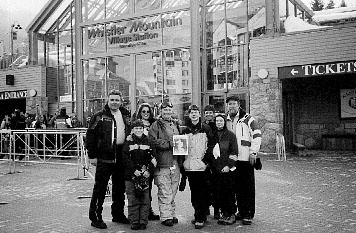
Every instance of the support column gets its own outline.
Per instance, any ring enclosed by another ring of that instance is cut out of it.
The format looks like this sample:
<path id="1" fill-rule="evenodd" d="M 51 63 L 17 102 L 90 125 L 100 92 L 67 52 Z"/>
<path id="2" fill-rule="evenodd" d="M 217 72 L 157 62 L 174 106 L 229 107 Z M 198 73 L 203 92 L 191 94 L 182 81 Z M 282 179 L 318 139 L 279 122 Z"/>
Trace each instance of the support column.
<path id="1" fill-rule="evenodd" d="M 28 35 L 29 43 L 29 49 L 28 53 L 29 53 L 28 61 L 28 65 L 37 65 L 38 63 L 38 37 L 37 39 L 38 33 L 32 32 L 34 31 L 29 31 Z"/>
<path id="2" fill-rule="evenodd" d="M 75 47 L 75 60 L 76 82 L 76 105 L 77 103 L 76 109 L 76 113 L 78 117 L 78 118 L 81 122 L 85 122 L 84 119 L 84 106 L 83 102 L 84 96 L 84 80 L 81 60 L 82 50 L 82 31 L 80 25 L 82 21 L 82 15 L 81 2 L 80 0 L 76 0 L 74 1 L 75 15 L 75 41 L 74 39 Z"/>
<path id="3" fill-rule="evenodd" d="M 279 0 L 265 0 L 266 10 L 266 34 L 268 35 L 272 35 L 280 31 L 279 12 Z"/>
<path id="4" fill-rule="evenodd" d="M 200 22 L 201 20 L 199 10 L 199 1 L 190 1 L 191 17 L 191 50 L 190 52 L 191 60 L 192 94 L 192 104 L 197 104 L 195 105 L 201 106 L 202 102 L 201 95 L 202 86 L 201 77 L 200 45 Z"/>

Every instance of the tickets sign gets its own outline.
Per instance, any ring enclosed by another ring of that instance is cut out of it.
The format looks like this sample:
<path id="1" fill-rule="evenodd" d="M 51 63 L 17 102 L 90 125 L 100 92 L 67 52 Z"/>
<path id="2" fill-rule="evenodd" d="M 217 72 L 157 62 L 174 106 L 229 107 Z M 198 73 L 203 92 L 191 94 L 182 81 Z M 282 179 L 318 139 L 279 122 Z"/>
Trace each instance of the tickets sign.
<path id="1" fill-rule="evenodd" d="M 317 64 L 310 64 L 293 66 L 283 67 L 279 67 L 278 70 L 278 75 L 279 79 L 293 78 L 300 77 L 310 77 L 315 76 L 334 75 L 341 74 L 356 73 L 356 59 L 351 61 L 337 62 Z"/>

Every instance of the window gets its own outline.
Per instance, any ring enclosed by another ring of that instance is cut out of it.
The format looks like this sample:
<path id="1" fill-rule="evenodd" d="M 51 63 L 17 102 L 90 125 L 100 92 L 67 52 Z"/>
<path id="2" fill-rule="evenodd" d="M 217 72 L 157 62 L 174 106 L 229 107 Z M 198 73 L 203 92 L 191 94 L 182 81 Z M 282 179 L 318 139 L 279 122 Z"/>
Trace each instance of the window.
<path id="1" fill-rule="evenodd" d="M 189 71 L 187 70 L 182 70 L 182 76 L 186 77 L 187 76 L 189 75 Z"/>
<path id="2" fill-rule="evenodd" d="M 166 61 L 165 64 L 166 62 L 166 66 L 170 66 L 173 67 L 174 65 L 174 61 Z"/>
<path id="3" fill-rule="evenodd" d="M 170 79 L 166 79 L 166 84 L 169 85 L 175 85 L 175 80 L 173 79 L 174 80 Z"/>

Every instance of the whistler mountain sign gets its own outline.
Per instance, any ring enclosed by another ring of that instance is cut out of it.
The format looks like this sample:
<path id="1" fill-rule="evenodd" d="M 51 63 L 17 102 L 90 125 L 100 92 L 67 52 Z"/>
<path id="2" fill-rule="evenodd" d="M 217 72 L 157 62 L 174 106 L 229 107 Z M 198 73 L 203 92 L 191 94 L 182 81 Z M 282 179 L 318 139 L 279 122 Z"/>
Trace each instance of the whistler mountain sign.
<path id="1" fill-rule="evenodd" d="M 88 38 L 89 40 L 98 38 L 102 38 L 106 36 L 108 41 L 109 45 L 120 44 L 139 43 L 137 44 L 145 45 L 143 41 L 155 39 L 159 37 L 157 30 L 163 28 L 168 28 L 180 26 L 183 24 L 182 19 L 173 17 L 172 18 L 164 19 L 151 22 L 147 22 L 146 20 L 137 20 L 132 22 L 131 26 L 122 26 L 114 24 L 105 30 L 104 26 L 100 27 L 92 28 L 88 30 Z"/>
<path id="2" fill-rule="evenodd" d="M 278 69 L 278 75 L 279 79 L 291 78 L 302 77 L 321 76 L 326 75 L 332 75 L 343 74 L 356 73 L 356 60 L 351 60 L 353 61 L 334 62 L 330 63 L 314 64 L 309 64 L 296 66 L 280 67 Z"/>

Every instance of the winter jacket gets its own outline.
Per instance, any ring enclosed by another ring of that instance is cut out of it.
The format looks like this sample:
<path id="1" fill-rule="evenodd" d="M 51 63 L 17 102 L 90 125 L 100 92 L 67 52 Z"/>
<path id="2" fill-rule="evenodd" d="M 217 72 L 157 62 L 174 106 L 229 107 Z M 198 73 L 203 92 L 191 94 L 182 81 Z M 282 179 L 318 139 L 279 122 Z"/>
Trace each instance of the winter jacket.
<path id="1" fill-rule="evenodd" d="M 134 174 L 135 170 L 141 171 L 142 167 L 145 165 L 151 176 L 153 172 L 154 167 L 151 161 L 154 156 L 154 152 L 151 147 L 151 143 L 146 135 L 143 134 L 141 138 L 139 138 L 135 135 L 132 135 L 131 139 L 125 142 L 122 152 L 123 160 L 123 164 L 125 168 L 125 180 L 131 180 Z"/>
<path id="2" fill-rule="evenodd" d="M 219 172 L 226 166 L 227 166 L 231 169 L 234 165 L 235 161 L 229 158 L 229 155 L 238 155 L 238 147 L 235 134 L 225 128 L 220 131 L 215 132 L 215 138 L 217 138 L 217 144 L 219 145 L 220 153 L 220 157 L 214 157 L 212 164 L 213 169 L 214 169 Z"/>
<path id="3" fill-rule="evenodd" d="M 121 153 L 116 153 L 117 146 L 115 141 L 112 135 L 116 135 L 116 130 L 123 130 L 116 128 L 116 122 L 113 115 L 112 116 L 111 111 L 107 104 L 106 104 L 103 110 L 96 113 L 91 119 L 87 130 L 86 137 L 86 147 L 88 151 L 88 158 L 92 159 L 96 158 L 104 160 L 114 160 L 121 159 Z M 129 124 L 130 114 L 128 110 L 122 107 L 118 108 L 121 112 L 125 126 L 125 134 L 126 136 L 130 133 Z M 114 130 L 114 134 L 112 134 L 112 130 Z"/>
<path id="4" fill-rule="evenodd" d="M 189 153 L 186 157 L 183 166 L 184 164 L 184 169 L 187 171 L 203 171 L 206 169 L 207 165 L 211 163 L 213 158 L 212 153 L 213 148 L 215 144 L 214 141 L 213 134 L 211 129 L 207 124 L 203 123 L 202 124 L 200 120 L 195 126 L 190 120 L 190 118 L 187 123 L 187 127 L 183 130 L 182 134 L 186 134 L 194 136 L 200 133 L 205 134 L 207 139 L 207 148 L 205 154 L 201 155 L 197 155 L 190 152 L 194 151 L 195 143 L 190 138 L 189 147 Z"/>
<path id="5" fill-rule="evenodd" d="M 235 117 L 233 125 L 229 114 L 227 118 L 229 124 L 233 126 L 232 128 L 235 132 L 238 146 L 238 161 L 249 161 L 250 154 L 258 152 L 260 148 L 262 136 L 261 138 L 261 131 L 258 126 L 254 118 L 249 114 L 241 110 L 240 110 L 238 118 Z"/>
<path id="6" fill-rule="evenodd" d="M 152 140 L 152 143 L 156 151 L 156 155 L 157 165 L 158 168 L 168 168 L 173 166 L 173 160 L 177 160 L 179 165 L 182 161 L 179 157 L 183 156 L 173 156 L 173 134 L 169 133 L 167 127 L 172 127 L 174 130 L 174 135 L 180 135 L 180 129 L 179 125 L 175 122 L 168 122 L 159 117 L 152 125 L 149 130 L 148 135 L 149 139 Z"/>

